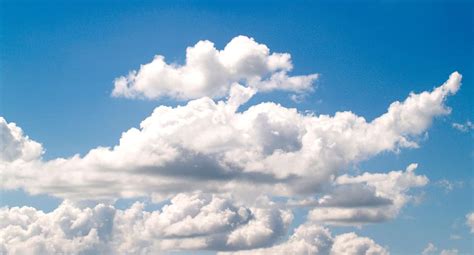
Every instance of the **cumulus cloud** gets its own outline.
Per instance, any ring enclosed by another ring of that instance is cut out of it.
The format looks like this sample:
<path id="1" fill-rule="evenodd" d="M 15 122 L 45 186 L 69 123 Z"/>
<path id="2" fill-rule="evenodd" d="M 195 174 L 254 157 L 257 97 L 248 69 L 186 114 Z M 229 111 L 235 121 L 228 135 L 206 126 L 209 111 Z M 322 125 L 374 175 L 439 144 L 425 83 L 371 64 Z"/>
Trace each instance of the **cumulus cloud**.
<path id="1" fill-rule="evenodd" d="M 0 208 L 0 253 L 5 254 L 57 254 L 61 253 L 72 254 L 94 254 L 107 252 L 107 248 L 104 244 L 109 238 L 115 209 L 109 206 L 99 205 L 94 208 L 79 209 L 73 206 L 70 202 L 66 201 L 52 213 L 45 213 L 30 207 L 26 207 Z"/>
<path id="2" fill-rule="evenodd" d="M 333 246 L 331 250 L 331 254 L 357 254 L 364 255 L 362 254 L 369 255 L 381 255 L 388 254 L 387 250 L 374 242 L 373 240 L 366 237 L 360 237 L 353 233 L 347 233 L 340 235 L 336 236 Z"/>
<path id="3" fill-rule="evenodd" d="M 177 193 L 198 190 L 210 192 L 223 192 L 239 190 L 252 196 L 255 192 L 286 196 L 299 195 L 305 196 L 320 192 L 331 186 L 338 175 L 350 165 L 369 158 L 382 152 L 417 147 L 416 137 L 424 133 L 436 116 L 448 114 L 451 110 L 443 104 L 447 97 L 459 90 L 461 75 L 454 72 L 447 82 L 430 92 L 412 93 L 405 101 L 392 103 L 385 114 L 369 122 L 351 112 L 337 112 L 334 116 L 303 114 L 294 109 L 286 108 L 276 103 L 263 103 L 252 106 L 244 112 L 237 111 L 239 105 L 245 102 L 255 93 L 254 89 L 238 85 L 232 86 L 228 101 L 215 101 L 206 97 L 191 101 L 184 105 L 175 107 L 160 106 L 136 128 L 132 128 L 123 133 L 118 145 L 111 147 L 100 147 L 90 150 L 83 158 L 78 155 L 68 158 L 59 158 L 48 161 L 41 160 L 40 153 L 33 153 L 28 160 L 1 161 L 2 173 L 2 189 L 22 188 L 31 193 L 47 193 L 55 196 L 72 199 L 112 199 L 120 197 L 150 196 L 162 199 Z M 366 184 L 374 189 L 381 189 L 375 184 L 371 185 L 362 178 L 353 179 L 345 177 L 337 180 L 349 182 Z M 376 191 L 390 199 L 401 199 L 388 191 Z M 371 176 L 364 177 L 375 181 L 380 175 Z"/>
<path id="4" fill-rule="evenodd" d="M 469 228 L 470 228 L 470 232 L 473 233 L 474 233 L 474 212 L 472 212 L 466 215 L 466 223 Z"/>
<path id="5" fill-rule="evenodd" d="M 412 164 L 404 171 L 392 171 L 388 173 L 365 173 L 359 176 L 353 176 L 343 175 L 337 178 L 335 182 L 338 185 L 336 191 L 343 186 L 342 192 L 334 192 L 321 198 L 318 202 L 318 206 L 310 212 L 308 216 L 310 220 L 324 224 L 343 225 L 358 225 L 385 221 L 396 217 L 403 206 L 414 198 L 408 193 L 412 188 L 424 186 L 428 183 L 428 177 L 414 174 L 417 164 Z"/>
<path id="6" fill-rule="evenodd" d="M 219 253 L 222 254 L 242 255 L 251 254 L 259 254 L 263 255 L 268 254 L 318 254 L 339 255 L 343 254 L 364 255 L 384 255 L 389 254 L 387 250 L 369 238 L 365 237 L 361 237 L 352 232 L 339 235 L 333 237 L 330 231 L 326 228 L 315 225 L 304 224 L 295 229 L 294 233 L 286 242 L 270 247 L 251 250 L 227 253 Z"/>
<path id="7" fill-rule="evenodd" d="M 142 65 L 138 71 L 132 71 L 126 76 L 116 78 L 112 95 L 118 97 L 155 99 L 162 97 L 167 97 L 179 99 L 193 99 L 203 97 L 221 98 L 227 95 L 232 85 L 241 83 L 243 85 L 254 88 L 260 91 L 281 90 L 300 92 L 311 90 L 313 82 L 318 78 L 317 74 L 294 76 L 289 76 L 288 73 L 293 67 L 290 54 L 286 53 L 270 53 L 270 49 L 266 45 L 258 43 L 252 38 L 244 36 L 236 36 L 221 50 L 217 50 L 212 42 L 207 40 L 198 42 L 194 46 L 186 48 L 186 59 L 184 65 L 166 63 L 164 56 L 159 55 L 155 56 L 152 62 Z"/>
<path id="8" fill-rule="evenodd" d="M 0 161 L 7 162 L 11 162 L 16 160 L 23 161 L 30 161 L 34 159 L 38 159 L 43 153 L 43 148 L 40 144 L 32 140 L 27 136 L 23 134 L 23 130 L 14 123 L 9 123 L 2 117 L 0 117 Z"/>
<path id="9" fill-rule="evenodd" d="M 286 53 L 271 53 L 268 47 L 244 36 L 238 36 L 218 51 L 210 41 L 202 41 L 188 48 L 184 65 L 166 63 L 163 56 L 156 56 L 152 62 L 141 66 L 139 70 L 116 79 L 113 95 L 130 98 L 155 98 L 194 99 L 175 107 L 160 106 L 136 128 L 125 131 L 115 147 L 96 147 L 84 155 L 44 160 L 42 145 L 26 136 L 18 125 L 0 118 L 0 184 L 2 189 L 22 189 L 32 194 L 47 194 L 66 199 L 56 210 L 47 213 L 28 207 L 1 208 L 0 213 L 0 253 L 17 254 L 27 253 L 40 254 L 70 253 L 77 254 L 150 254 L 175 250 L 208 250 L 257 254 L 293 253 L 298 254 L 388 254 L 387 250 L 370 239 L 350 233 L 333 236 L 324 225 L 359 225 L 390 220 L 397 216 L 404 205 L 415 198 L 411 191 L 428 183 L 427 177 L 415 174 L 416 164 L 409 165 L 406 170 L 350 176 L 344 171 L 350 166 L 384 152 L 399 152 L 402 148 L 418 148 L 419 137 L 424 134 L 435 118 L 451 113 L 444 101 L 461 87 L 461 75 L 454 71 L 445 83 L 428 92 L 412 93 L 404 100 L 392 103 L 384 114 L 370 121 L 349 111 L 326 115 L 305 114 L 272 102 L 256 104 L 243 111 L 238 109 L 257 93 L 274 90 L 292 91 L 296 101 L 305 97 L 299 94 L 310 90 L 318 75 L 289 76 L 292 69 L 291 56 Z M 144 197 L 151 197 L 153 201 L 170 201 L 159 211 L 146 211 L 143 203 L 136 203 L 124 211 L 111 206 L 117 198 Z M 310 206 L 307 222 L 296 229 L 288 240 L 281 242 L 293 218 L 291 206 Z M 281 196 L 292 199 L 288 204 L 272 202 L 270 197 Z M 96 207 L 84 207 L 85 201 L 96 203 Z M 473 222 L 468 215 L 468 225 Z"/>
<path id="10" fill-rule="evenodd" d="M 160 210 L 151 212 L 144 210 L 144 204 L 138 202 L 128 209 L 120 210 L 109 205 L 99 204 L 92 208 L 82 208 L 67 200 L 52 212 L 47 213 L 28 207 L 0 208 L 0 254 L 56 254 L 60 253 L 73 254 L 149 254 L 163 251 L 196 249 L 219 250 L 251 249 L 271 244 L 286 233 L 292 218 L 291 212 L 277 208 L 271 202 L 257 208 L 251 208 L 236 204 L 229 195 L 194 194 L 179 194 Z"/>

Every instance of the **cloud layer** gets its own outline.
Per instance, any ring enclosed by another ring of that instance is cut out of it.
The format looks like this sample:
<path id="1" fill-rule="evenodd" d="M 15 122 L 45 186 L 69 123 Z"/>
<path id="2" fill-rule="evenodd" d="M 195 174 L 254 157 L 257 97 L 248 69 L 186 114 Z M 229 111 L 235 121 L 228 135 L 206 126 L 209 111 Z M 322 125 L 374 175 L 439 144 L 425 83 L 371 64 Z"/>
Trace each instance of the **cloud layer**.
<path id="1" fill-rule="evenodd" d="M 283 90 L 301 93 L 311 90 L 317 75 L 288 76 L 293 67 L 288 53 L 271 53 L 268 47 L 244 36 L 237 36 L 221 50 L 217 50 L 210 41 L 201 41 L 187 49 L 185 65 L 167 64 L 162 56 L 156 56 L 152 62 L 141 66 L 139 70 L 115 80 L 113 96 L 154 99 L 165 97 L 182 100 L 194 99 L 175 107 L 159 106 L 137 127 L 125 131 L 115 147 L 96 147 L 84 155 L 44 160 L 42 145 L 26 136 L 19 126 L 0 117 L 0 169 L 2 190 L 21 189 L 31 194 L 46 194 L 66 199 L 54 212 L 47 213 L 28 207 L 1 208 L 0 213 L 0 253 L 17 254 L 28 252 L 39 254 L 51 253 L 84 254 L 150 254 L 178 250 L 208 250 L 240 254 L 388 254 L 388 250 L 371 239 L 351 232 L 333 236 L 327 226 L 332 225 L 360 226 L 394 219 L 405 205 L 416 198 L 416 189 L 429 183 L 427 176 L 415 174 L 417 164 L 411 164 L 404 170 L 353 175 L 347 171 L 351 166 L 384 152 L 398 152 L 405 148 L 418 148 L 418 142 L 436 117 L 450 114 L 450 108 L 445 105 L 446 99 L 460 88 L 462 75 L 454 71 L 446 82 L 430 91 L 411 93 L 405 100 L 392 102 L 385 113 L 370 121 L 349 111 L 326 115 L 305 114 L 273 102 L 256 104 L 243 111 L 237 110 L 257 93 L 273 90 Z M 144 204 L 137 203 L 125 210 L 116 209 L 113 205 L 116 199 L 146 197 L 155 202 L 167 202 L 159 211 L 147 211 Z M 301 206 L 309 209 L 306 222 L 297 228 L 288 240 L 283 240 L 293 219 L 292 208 Z M 83 207 L 91 202 L 97 206 Z M 472 228 L 472 221 L 470 215 L 467 219 Z"/>
<path id="2" fill-rule="evenodd" d="M 365 237 L 361 237 L 352 232 L 339 235 L 333 237 L 328 229 L 315 225 L 304 224 L 296 228 L 294 233 L 286 242 L 267 248 L 256 249 L 244 251 L 219 253 L 223 255 L 227 254 L 238 255 L 244 255 L 257 254 L 261 255 L 284 254 L 319 254 L 340 255 L 344 254 L 359 255 L 387 255 L 389 254 L 387 250 L 369 238 Z"/>
<path id="3" fill-rule="evenodd" d="M 370 239 L 351 233 L 342 234 L 333 237 L 328 229 L 315 225 L 304 224 L 297 228 L 289 239 L 281 244 L 271 245 L 286 234 L 293 215 L 287 211 L 281 210 L 270 203 L 263 208 L 248 208 L 237 205 L 228 197 L 198 193 L 192 194 L 179 194 L 159 211 L 146 211 L 142 203 L 136 203 L 128 209 L 120 210 L 108 205 L 100 204 L 92 208 L 82 208 L 67 200 L 51 213 L 45 213 L 30 207 L 0 208 L 1 227 L 0 232 L 0 252 L 7 254 L 56 254 L 60 253 L 73 254 L 151 254 L 181 250 L 241 250 L 221 253 L 223 254 L 357 254 L 388 254 L 387 250 Z"/>
<path id="4" fill-rule="evenodd" d="M 22 188 L 32 193 L 46 193 L 60 197 L 79 200 L 92 198 L 101 199 L 144 196 L 166 197 L 181 192 L 200 190 L 211 192 L 228 192 L 244 186 L 249 193 L 256 192 L 282 196 L 309 195 L 320 192 L 332 185 L 338 175 L 350 165 L 369 158 L 381 152 L 417 147 L 416 137 L 426 131 L 434 117 L 447 114 L 451 111 L 443 105 L 447 97 L 459 89 L 461 76 L 454 72 L 446 83 L 430 92 L 412 93 L 405 101 L 392 103 L 385 114 L 369 122 L 351 112 L 337 112 L 334 116 L 322 115 L 318 116 L 301 114 L 296 110 L 273 103 L 261 103 L 239 113 L 236 108 L 253 95 L 252 89 L 239 86 L 232 87 L 229 100 L 216 102 L 208 98 L 193 100 L 182 106 L 174 107 L 160 106 L 140 124 L 140 128 L 133 128 L 123 133 L 118 145 L 112 147 L 99 147 L 92 150 L 83 157 L 76 155 L 70 158 L 60 158 L 48 161 L 41 160 L 41 146 L 25 137 L 15 137 L 21 130 L 16 125 L 7 123 L 3 120 L 0 124 L 6 132 L 6 151 L 27 151 L 19 156 L 3 157 L 1 163 L 4 189 Z M 35 149 L 31 153 L 31 143 Z"/>
<path id="5" fill-rule="evenodd" d="M 82 208 L 67 200 L 51 213 L 45 213 L 30 207 L 0 208 L 0 253 L 5 254 L 56 254 L 60 253 L 75 254 L 148 254 L 172 250 L 193 250 L 197 249 L 218 250 L 242 250 L 271 245 L 279 238 L 286 234 L 293 217 L 290 211 L 278 209 L 271 201 L 262 205 L 258 208 L 249 208 L 235 203 L 230 197 L 198 193 L 191 194 L 179 194 L 171 199 L 160 211 L 144 211 L 144 204 L 138 202 L 126 210 L 120 210 L 109 205 L 99 204 L 92 208 Z"/>

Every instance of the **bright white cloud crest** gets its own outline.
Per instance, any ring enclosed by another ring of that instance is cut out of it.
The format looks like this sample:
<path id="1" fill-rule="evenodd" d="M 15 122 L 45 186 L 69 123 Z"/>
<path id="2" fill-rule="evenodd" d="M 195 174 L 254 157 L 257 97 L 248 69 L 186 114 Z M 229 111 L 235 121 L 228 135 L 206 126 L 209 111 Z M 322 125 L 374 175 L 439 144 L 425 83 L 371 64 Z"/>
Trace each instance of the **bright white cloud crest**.
<path id="1" fill-rule="evenodd" d="M 195 45 L 186 49 L 186 65 L 166 64 L 164 56 L 158 55 L 149 63 L 141 66 L 139 70 L 130 72 L 127 76 L 118 77 L 115 81 L 115 85 L 112 95 L 118 97 L 155 99 L 161 97 L 169 97 L 179 99 L 191 99 L 205 97 L 219 98 L 227 95 L 232 85 L 242 83 L 259 91 L 282 90 L 301 92 L 311 90 L 313 82 L 318 78 L 317 74 L 294 76 L 288 76 L 288 72 L 293 69 L 290 53 L 271 53 L 266 45 L 257 43 L 254 39 L 244 36 L 237 36 L 228 43 L 223 50 L 217 50 L 211 41 L 200 41 Z"/>
<path id="2" fill-rule="evenodd" d="M 444 84 L 428 92 L 412 93 L 403 101 L 391 103 L 386 113 L 370 121 L 351 112 L 337 112 L 333 116 L 304 114 L 273 102 L 259 103 L 240 113 L 237 109 L 257 92 L 278 89 L 300 92 L 309 91 L 317 75 L 287 76 L 292 67 L 289 54 L 271 53 L 266 46 L 246 37 L 235 37 L 222 51 L 216 50 L 210 41 L 202 41 L 187 49 L 186 64 L 182 66 L 166 64 L 161 55 L 128 76 L 115 80 L 114 96 L 157 98 L 164 96 L 181 99 L 198 98 L 176 107 L 159 106 L 137 127 L 124 132 L 116 146 L 94 148 L 82 157 L 78 155 L 45 161 L 41 157 L 43 149 L 39 143 L 31 140 L 13 123 L 0 119 L 2 150 L 0 160 L 2 189 L 22 189 L 33 194 L 46 194 L 67 199 L 58 209 L 46 214 L 31 208 L 2 208 L 2 250 L 20 254 L 27 245 L 36 249 L 39 253 L 81 251 L 148 253 L 173 249 L 208 249 L 220 251 L 238 251 L 242 249 L 264 254 L 294 250 L 304 254 L 388 254 L 387 250 L 370 239 L 351 233 L 334 236 L 323 225 L 358 225 L 380 222 L 395 218 L 402 207 L 413 199 L 412 189 L 426 185 L 429 178 L 415 174 L 416 164 L 409 165 L 406 170 L 383 173 L 366 173 L 353 177 L 345 171 L 348 167 L 383 152 L 417 147 L 417 137 L 425 132 L 435 117 L 449 114 L 450 109 L 444 104 L 448 96 L 456 93 L 460 86 L 461 75 L 455 71 Z M 140 203 L 126 210 L 119 210 L 108 204 L 119 198 L 133 198 L 148 196 L 155 201 L 172 200 L 159 212 L 146 212 Z M 290 209 L 295 206 L 306 206 L 311 208 L 307 221 L 285 242 L 277 243 L 287 232 L 293 216 Z M 105 201 L 94 208 L 81 208 L 73 205 L 84 200 Z M 289 202 L 270 202 L 272 196 L 288 197 Z M 210 99 L 225 97 L 221 102 Z M 22 236 L 21 242 L 12 236 Z"/>
<path id="3" fill-rule="evenodd" d="M 1 253 L 23 254 L 56 254 L 60 253 L 91 254 L 105 253 L 110 254 L 132 254 L 155 253 L 167 250 L 190 249 L 208 249 L 231 250 L 252 248 L 270 244 L 286 233 L 293 217 L 290 211 L 278 209 L 271 202 L 260 208 L 248 208 L 236 205 L 229 197 L 197 193 L 193 194 L 179 194 L 159 211 L 148 212 L 144 210 L 144 205 L 138 202 L 126 210 L 121 210 L 100 203 L 93 208 L 81 208 L 66 200 L 54 212 L 47 213 L 28 207 L 0 208 L 0 227 Z"/>

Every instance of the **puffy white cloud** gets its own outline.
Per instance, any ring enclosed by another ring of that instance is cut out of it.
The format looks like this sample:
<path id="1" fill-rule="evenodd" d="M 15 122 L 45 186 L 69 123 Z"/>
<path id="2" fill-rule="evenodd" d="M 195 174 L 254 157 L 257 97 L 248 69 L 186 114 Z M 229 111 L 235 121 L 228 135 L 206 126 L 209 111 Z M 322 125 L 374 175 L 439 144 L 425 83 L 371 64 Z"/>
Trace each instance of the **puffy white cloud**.
<path id="1" fill-rule="evenodd" d="M 22 129 L 14 123 L 9 123 L 2 117 L 0 117 L 0 162 L 11 162 L 16 160 L 23 161 L 30 161 L 34 159 L 38 159 L 42 155 L 43 151 L 42 145 L 28 138 L 30 137 L 24 135 Z"/>
<path id="2" fill-rule="evenodd" d="M 331 250 L 331 254 L 337 255 L 341 254 L 368 255 L 382 255 L 389 254 L 387 250 L 374 242 L 373 240 L 366 237 L 360 237 L 353 233 L 347 233 L 336 236 L 333 246 Z"/>
<path id="3" fill-rule="evenodd" d="M 126 76 L 119 77 L 115 81 L 115 85 L 112 95 L 130 98 L 146 98 L 153 99 L 161 97 L 168 97 L 180 99 L 191 99 L 205 97 L 219 98 L 228 95 L 231 86 L 237 83 L 263 91 L 276 90 L 285 90 L 299 92 L 311 90 L 313 83 L 319 75 L 315 74 L 296 76 L 288 76 L 288 72 L 293 69 L 290 53 L 270 53 L 270 49 L 266 45 L 257 43 L 254 39 L 244 36 L 236 36 L 221 50 L 217 50 L 211 41 L 199 41 L 196 45 L 187 48 L 185 65 L 166 64 L 164 56 L 159 55 L 155 56 L 152 62 L 142 65 L 138 71 L 132 71 Z"/>
<path id="4" fill-rule="evenodd" d="M 255 93 L 255 89 L 236 85 L 232 86 L 229 100 L 216 102 L 206 97 L 190 101 L 186 105 L 174 107 L 160 106 L 136 128 L 132 128 L 122 134 L 119 144 L 113 147 L 97 147 L 82 157 L 78 155 L 65 159 L 21 161 L 2 163 L 2 187 L 7 189 L 22 188 L 31 193 L 47 193 L 55 196 L 77 200 L 86 199 L 113 199 L 119 197 L 153 196 L 159 199 L 181 192 L 200 190 L 211 192 L 223 192 L 240 190 L 248 196 L 264 193 L 275 195 L 291 196 L 295 194 L 310 195 L 324 190 L 332 185 L 338 174 L 350 165 L 385 151 L 396 151 L 406 147 L 417 147 L 416 136 L 425 132 L 434 117 L 446 114 L 450 111 L 444 104 L 447 96 L 456 92 L 460 85 L 461 75 L 454 72 L 446 83 L 430 92 L 412 93 L 405 101 L 392 103 L 386 113 L 370 122 L 350 112 L 337 112 L 334 116 L 303 114 L 275 103 L 263 103 L 252 106 L 244 112 L 238 112 L 237 108 Z M 397 173 L 351 178 L 336 178 L 340 184 L 358 183 L 366 184 L 376 190 L 378 197 L 391 199 L 395 205 L 404 203 L 405 196 L 397 194 L 405 192 L 406 186 L 394 187 L 394 191 L 383 189 L 380 184 L 386 178 L 401 176 L 413 176 L 408 170 L 405 174 Z"/>
<path id="5" fill-rule="evenodd" d="M 270 203 L 258 208 L 249 208 L 237 205 L 230 197 L 198 193 L 177 195 L 159 211 L 146 212 L 142 203 L 136 203 L 127 210 L 121 210 L 100 203 L 93 208 L 81 208 L 68 201 L 63 202 L 55 211 L 47 213 L 28 207 L 0 208 L 0 253 L 5 254 L 56 254 L 61 253 L 76 254 L 152 254 L 162 251 L 196 249 L 226 250 L 254 248 L 269 245 L 285 234 L 292 219 L 291 212 L 279 209 Z"/>
<path id="6" fill-rule="evenodd" d="M 52 213 L 45 213 L 30 207 L 22 207 L 4 208 L 0 209 L 0 253 L 5 254 L 57 254 L 61 253 L 74 254 L 94 254 L 107 252 L 108 248 L 104 244 L 109 238 L 113 223 L 112 222 L 115 210 L 111 207 L 100 204 L 94 208 L 78 209 L 69 202 L 66 201 Z"/>
<path id="7" fill-rule="evenodd" d="M 298 227 L 290 238 L 286 241 L 280 244 L 266 248 L 255 249 L 251 250 L 220 254 L 232 254 L 236 255 L 257 254 L 265 255 L 266 254 L 321 254 L 340 255 L 344 254 L 359 255 L 384 255 L 389 254 L 387 250 L 373 241 L 372 239 L 365 237 L 360 237 L 354 233 L 346 233 L 333 237 L 328 229 L 315 225 L 304 224 Z"/>
<path id="8" fill-rule="evenodd" d="M 345 225 L 358 225 L 384 221 L 395 218 L 404 205 L 413 198 L 408 193 L 412 188 L 426 185 L 429 179 L 425 176 L 421 176 L 414 174 L 417 164 L 412 164 L 404 171 L 392 171 L 388 173 L 365 173 L 359 176 L 353 176 L 343 175 L 337 178 L 335 183 L 339 185 L 332 194 L 328 194 L 319 200 L 316 208 L 310 211 L 308 218 L 315 222 L 319 222 L 324 224 Z M 339 189 L 346 186 L 347 188 Z"/>
<path id="9" fill-rule="evenodd" d="M 466 223 L 469 228 L 470 228 L 470 232 L 473 233 L 474 233 L 474 212 L 473 212 L 466 214 Z"/>

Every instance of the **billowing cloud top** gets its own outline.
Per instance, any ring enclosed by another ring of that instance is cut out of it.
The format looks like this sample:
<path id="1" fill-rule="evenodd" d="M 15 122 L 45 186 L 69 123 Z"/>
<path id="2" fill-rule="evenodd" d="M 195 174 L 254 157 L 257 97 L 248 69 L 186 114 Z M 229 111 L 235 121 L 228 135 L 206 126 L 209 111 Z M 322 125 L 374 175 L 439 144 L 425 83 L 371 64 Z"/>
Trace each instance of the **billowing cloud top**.
<path id="1" fill-rule="evenodd" d="M 4 208 L 0 210 L 0 253 L 24 253 L 26 249 L 34 249 L 32 253 L 153 253 L 172 250 L 211 250 L 249 254 L 301 253 L 308 254 L 388 254 L 387 249 L 368 238 L 349 233 L 333 236 L 324 225 L 360 225 L 385 221 L 395 218 L 405 204 L 417 198 L 412 189 L 428 184 L 428 178 L 415 172 L 418 164 L 411 164 L 404 170 L 351 175 L 345 171 L 350 166 L 384 152 L 397 152 L 404 148 L 417 148 L 419 136 L 424 134 L 436 117 L 450 114 L 450 109 L 445 104 L 447 98 L 459 90 L 462 76 L 454 71 L 446 82 L 430 91 L 411 93 L 405 100 L 392 103 L 384 114 L 370 121 L 349 111 L 326 115 L 305 114 L 273 102 L 259 103 L 241 112 L 237 109 L 258 92 L 277 89 L 298 92 L 310 91 L 317 75 L 287 76 L 292 67 L 290 54 L 271 53 L 267 47 L 247 37 L 240 36 L 231 40 L 222 51 L 216 50 L 210 41 L 202 41 L 187 49 L 186 62 L 183 66 L 165 63 L 164 57 L 159 56 L 138 70 L 116 80 L 113 95 L 131 98 L 159 98 L 194 99 L 175 107 L 159 106 L 137 127 L 125 131 L 115 147 L 96 147 L 84 155 L 44 160 L 42 144 L 32 140 L 15 124 L 0 118 L 0 173 L 2 190 L 22 189 L 31 194 L 47 194 L 66 199 L 54 212 L 44 213 L 33 208 Z M 160 211 L 148 212 L 140 202 L 125 210 L 114 209 L 113 203 L 116 199 L 146 197 L 167 203 Z M 291 209 L 296 206 L 309 207 L 307 221 L 295 230 L 287 241 L 277 243 L 287 232 L 293 218 Z M 85 201 L 94 202 L 97 206 L 85 209 Z M 274 196 L 282 196 L 283 202 L 271 201 Z M 472 224 L 472 217 L 468 216 L 468 224 Z"/>
<path id="2" fill-rule="evenodd" d="M 416 136 L 425 132 L 434 117 L 449 113 L 450 109 L 444 106 L 445 98 L 459 89 L 461 77 L 458 73 L 453 73 L 447 82 L 431 91 L 418 94 L 412 93 L 405 101 L 392 103 L 385 114 L 369 122 L 350 112 L 339 112 L 332 116 L 323 115 L 319 116 L 301 114 L 295 109 L 286 108 L 274 103 L 260 103 L 243 112 L 236 112 L 237 107 L 253 95 L 251 88 L 235 85 L 231 89 L 231 97 L 226 101 L 214 101 L 206 97 L 190 101 L 186 105 L 175 107 L 160 106 L 137 127 L 124 132 L 118 145 L 112 148 L 100 147 L 92 150 L 83 157 L 75 156 L 66 159 L 60 158 L 48 161 L 41 160 L 41 146 L 25 137 L 17 137 L 22 131 L 15 125 L 2 122 L 7 133 L 3 135 L 10 151 L 25 152 L 24 156 L 2 156 L 2 187 L 8 189 L 23 188 L 32 193 L 45 193 L 71 199 L 112 199 L 120 197 L 153 196 L 163 198 L 177 193 L 198 190 L 213 192 L 233 191 L 239 186 L 250 192 L 285 196 L 314 194 L 330 186 L 335 177 L 349 165 L 364 160 L 384 151 L 396 151 L 402 148 L 417 147 Z"/>
<path id="3" fill-rule="evenodd" d="M 185 65 L 166 64 L 164 56 L 158 55 L 150 63 L 142 65 L 138 71 L 132 71 L 126 76 L 121 76 L 115 80 L 115 85 L 112 95 L 118 97 L 155 99 L 161 97 L 168 97 L 178 99 L 193 99 L 203 97 L 219 98 L 228 95 L 232 85 L 240 83 L 260 91 L 281 90 L 300 92 L 311 90 L 313 83 L 319 75 L 315 74 L 296 76 L 288 76 L 288 72 L 293 69 L 290 53 L 271 53 L 266 45 L 257 43 L 254 39 L 244 36 L 237 36 L 228 43 L 223 50 L 217 50 L 211 41 L 199 41 L 196 45 L 187 48 Z"/>
<path id="4" fill-rule="evenodd" d="M 22 129 L 14 123 L 9 123 L 2 117 L 0 117 L 0 161 L 9 162 L 16 160 L 28 161 L 40 158 L 43 153 L 43 149 L 41 145 L 35 141 L 29 139 L 29 137 L 24 135 Z"/>

